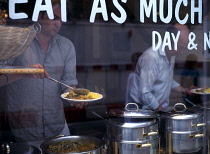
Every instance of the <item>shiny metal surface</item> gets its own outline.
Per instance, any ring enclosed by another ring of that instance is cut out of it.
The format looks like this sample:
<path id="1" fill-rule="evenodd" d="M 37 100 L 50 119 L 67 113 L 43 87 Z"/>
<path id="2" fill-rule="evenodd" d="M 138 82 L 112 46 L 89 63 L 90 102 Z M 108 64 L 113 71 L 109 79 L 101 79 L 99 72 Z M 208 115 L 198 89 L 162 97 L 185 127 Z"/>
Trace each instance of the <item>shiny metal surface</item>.
<path id="1" fill-rule="evenodd" d="M 201 132 L 194 132 L 194 134 L 172 134 L 172 146 L 173 152 L 180 153 L 191 153 L 199 151 L 204 145 L 204 138 L 205 132 L 203 131 L 199 131 Z M 195 136 L 198 135 L 197 137 Z M 193 136 L 195 137 L 192 137 Z"/>
<path id="2" fill-rule="evenodd" d="M 204 118 L 202 112 L 200 111 L 195 110 L 191 109 L 186 109 L 186 107 L 181 105 L 181 103 L 178 103 L 178 105 L 175 105 L 173 111 L 168 113 L 161 113 L 160 115 L 161 123 L 160 123 L 162 131 L 171 133 L 176 132 L 187 132 L 185 133 L 192 132 L 202 130 L 206 127 L 206 123 L 204 122 Z M 179 104 L 179 109 L 178 107 Z"/>
<path id="3" fill-rule="evenodd" d="M 142 122 L 136 123 L 121 123 L 117 125 L 112 123 L 113 120 L 112 120 L 107 123 L 107 137 L 113 140 L 122 141 L 132 141 L 149 140 L 153 140 L 159 137 L 158 127 L 158 123 L 156 121 L 150 122 L 152 121 L 146 122 L 147 121 L 140 123 Z"/>
<path id="4" fill-rule="evenodd" d="M 106 124 L 107 130 L 107 153 L 110 154 L 140 154 L 138 153 L 145 154 L 154 154 L 158 153 L 159 149 L 159 139 L 158 124 L 158 120 L 157 116 L 146 116 L 141 113 L 131 112 L 130 113 L 130 109 L 127 113 L 125 112 L 121 112 L 124 114 L 119 114 L 116 116 L 108 119 Z"/>
<path id="5" fill-rule="evenodd" d="M 121 141 L 123 142 L 110 140 L 108 142 L 108 147 L 107 154 L 159 154 L 159 139 L 155 139 L 157 140 L 145 141 L 140 141 L 142 142 L 134 141 Z"/>
<path id="6" fill-rule="evenodd" d="M 174 133 L 165 132 L 161 134 L 161 142 L 160 140 L 161 145 L 161 149 L 164 149 L 166 154 L 181 153 L 194 153 L 200 151 L 205 145 L 206 129 L 202 130 L 193 132 L 187 132 L 183 133 L 181 132 L 172 132 Z"/>
<path id="7" fill-rule="evenodd" d="M 204 121 L 203 115 L 201 111 L 200 110 L 188 109 L 183 105 L 181 103 L 177 103 L 179 104 L 175 106 L 173 111 L 169 113 L 164 113 L 159 116 L 161 117 L 160 124 L 161 128 L 160 130 L 161 142 L 160 140 L 161 149 L 163 149 L 166 151 L 165 154 L 182 153 L 193 153 L 197 152 L 202 149 L 205 145 L 206 129 L 206 124 Z"/>
<path id="8" fill-rule="evenodd" d="M 163 130 L 164 131 L 173 133 L 174 132 L 187 132 L 187 133 L 189 132 L 203 130 L 206 126 L 206 124 L 204 122 L 203 117 L 199 117 L 196 119 L 166 119 L 162 118 L 161 121 L 161 127 Z"/>

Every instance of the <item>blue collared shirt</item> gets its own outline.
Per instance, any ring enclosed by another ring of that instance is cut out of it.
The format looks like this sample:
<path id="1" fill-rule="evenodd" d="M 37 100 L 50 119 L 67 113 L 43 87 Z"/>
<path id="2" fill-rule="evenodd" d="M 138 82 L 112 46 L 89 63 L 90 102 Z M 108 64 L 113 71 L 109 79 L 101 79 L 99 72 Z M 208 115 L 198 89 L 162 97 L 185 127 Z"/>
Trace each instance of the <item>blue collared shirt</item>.
<path id="1" fill-rule="evenodd" d="M 175 61 L 175 56 L 171 57 L 171 59 L 169 62 L 166 56 L 166 53 L 160 49 L 156 51 L 152 50 L 152 48 L 149 48 L 142 54 L 138 61 L 135 72 L 133 83 L 131 89 L 131 96 L 134 101 L 139 104 L 143 105 L 143 108 L 148 108 L 154 110 L 159 106 L 159 105 L 168 106 L 169 102 L 169 96 L 172 88 L 174 88 L 180 86 L 180 84 L 176 82 L 173 78 L 173 74 Z"/>
<path id="2" fill-rule="evenodd" d="M 51 137 L 59 134 L 63 130 L 65 122 L 65 118 L 63 104 L 60 95 L 65 91 L 66 87 L 63 86 L 47 79 L 35 79 L 26 77 L 12 83 L 7 86 L 8 102 L 8 109 L 11 126 L 13 132 L 15 136 L 24 140 L 39 140 L 45 138 Z M 36 39 L 34 39 L 28 49 L 21 55 L 16 58 L 12 62 L 14 66 L 24 66 L 26 67 L 33 64 L 39 64 L 43 65 L 50 75 L 52 77 L 68 85 L 77 85 L 76 72 L 76 55 L 74 46 L 71 41 L 59 35 L 54 36 L 49 45 L 46 55 Z"/>

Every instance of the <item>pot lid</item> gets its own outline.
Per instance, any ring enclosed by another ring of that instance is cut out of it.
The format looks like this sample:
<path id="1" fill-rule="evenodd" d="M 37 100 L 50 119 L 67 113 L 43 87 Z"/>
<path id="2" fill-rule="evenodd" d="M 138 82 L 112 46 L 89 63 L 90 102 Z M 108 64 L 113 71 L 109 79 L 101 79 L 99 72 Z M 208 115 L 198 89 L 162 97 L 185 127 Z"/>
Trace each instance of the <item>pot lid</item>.
<path id="1" fill-rule="evenodd" d="M 117 117 L 132 118 L 156 118 L 157 116 L 158 115 L 154 112 L 150 110 L 139 109 L 138 105 L 135 103 L 128 103 L 125 107 L 125 109 L 111 109 L 108 113 L 109 116 L 113 117 Z"/>
<path id="2" fill-rule="evenodd" d="M 113 118 L 108 120 L 108 124 L 111 125 L 124 128 L 141 128 L 148 127 L 152 126 L 157 123 L 156 119 L 147 119 L 145 122 L 142 118 L 142 121 L 140 121 L 137 119 L 131 119 L 127 120 L 124 118 Z"/>
<path id="3" fill-rule="evenodd" d="M 195 119 L 202 116 L 202 113 L 198 110 L 194 108 L 186 108 L 186 106 L 182 103 L 176 103 L 173 108 L 170 112 L 162 113 L 161 112 L 161 117 L 172 118 L 170 119 L 180 120 L 191 119 Z"/>

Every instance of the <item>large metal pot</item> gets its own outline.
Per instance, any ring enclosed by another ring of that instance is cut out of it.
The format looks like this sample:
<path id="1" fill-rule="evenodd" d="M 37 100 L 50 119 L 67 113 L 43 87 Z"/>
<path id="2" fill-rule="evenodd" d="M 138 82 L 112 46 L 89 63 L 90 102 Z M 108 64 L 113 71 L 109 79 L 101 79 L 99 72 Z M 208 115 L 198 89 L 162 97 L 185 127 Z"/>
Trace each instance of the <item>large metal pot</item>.
<path id="1" fill-rule="evenodd" d="M 47 141 L 41 146 L 44 154 L 63 154 L 61 153 L 70 154 L 102 154 L 104 142 L 103 140 L 96 137 L 90 136 L 61 136 L 63 137 L 58 137 L 51 139 Z"/>
<path id="2" fill-rule="evenodd" d="M 158 152 L 159 139 L 158 126 L 158 120 L 157 116 L 153 111 L 147 110 L 142 110 L 138 108 L 137 104 L 133 103 L 130 103 L 125 106 L 125 110 L 110 110 L 108 114 L 109 115 L 109 119 L 107 121 L 107 132 L 108 146 L 107 144 L 108 149 L 107 150 L 109 154 L 132 154 L 138 153 L 145 154 L 153 154 Z M 130 107 L 133 106 L 134 104 L 134 107 Z"/>
<path id="3" fill-rule="evenodd" d="M 108 146 L 109 144 L 108 150 L 108 154 L 155 154 L 159 153 L 159 139 L 154 139 L 156 140 L 149 140 L 131 141 L 120 141 L 108 140 Z"/>
<path id="4" fill-rule="evenodd" d="M 187 109 L 185 105 L 182 103 L 176 103 L 172 111 L 168 112 L 163 112 L 160 114 L 161 120 L 161 126 L 165 125 L 164 126 L 164 129 L 165 131 L 174 133 L 177 132 L 181 133 L 182 132 L 192 132 L 202 130 L 204 129 L 206 125 L 204 122 L 203 114 L 201 110 L 198 110 L 194 108 L 189 108 Z"/>
<path id="5" fill-rule="evenodd" d="M 202 109 L 204 116 L 204 120 L 207 126 L 206 127 L 206 142 L 207 148 L 206 148 L 209 154 L 210 152 L 210 104 L 209 103 L 207 104 L 203 105 L 205 106 L 200 106 L 201 110 Z"/>
<path id="6" fill-rule="evenodd" d="M 187 109 L 185 105 L 181 103 L 176 103 L 172 111 L 165 113 L 160 113 L 161 121 L 161 127 L 160 131 L 161 135 L 161 145 L 162 149 L 166 149 L 166 153 L 191 153 L 198 152 L 204 145 L 205 141 L 204 141 L 206 133 L 206 132 L 204 120 L 203 115 L 201 111 L 194 108 L 189 108 Z"/>
<path id="7" fill-rule="evenodd" d="M 156 119 L 147 119 L 143 121 L 143 119 L 137 120 L 139 119 L 132 119 L 128 120 L 123 118 L 112 118 L 107 121 L 107 137 L 113 140 L 122 141 L 130 141 L 149 140 L 153 140 L 158 138 L 159 137 L 158 128 L 158 123 Z"/>

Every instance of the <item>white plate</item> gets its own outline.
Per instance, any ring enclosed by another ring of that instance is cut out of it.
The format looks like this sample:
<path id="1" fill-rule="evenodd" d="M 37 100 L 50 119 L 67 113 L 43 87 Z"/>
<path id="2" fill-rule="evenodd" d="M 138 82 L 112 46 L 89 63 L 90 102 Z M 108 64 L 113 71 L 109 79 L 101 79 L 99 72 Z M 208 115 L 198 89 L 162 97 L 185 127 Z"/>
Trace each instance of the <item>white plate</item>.
<path id="1" fill-rule="evenodd" d="M 68 92 L 65 93 L 64 92 L 61 96 L 61 98 L 62 98 L 69 101 L 78 102 L 90 102 L 102 99 L 103 97 L 104 96 L 98 93 L 92 92 L 91 92 L 87 95 L 95 95 L 96 98 L 94 99 L 84 100 L 70 99 L 65 97 L 70 93 Z"/>
<path id="2" fill-rule="evenodd" d="M 198 89 L 193 89 L 192 88 L 191 93 L 196 94 L 204 95 L 209 94 L 210 94 L 210 93 L 197 92 L 196 90 L 199 90 L 203 88 L 196 88 Z"/>

